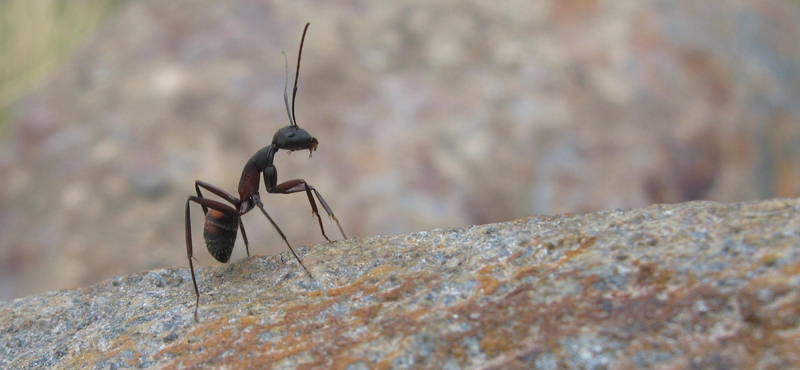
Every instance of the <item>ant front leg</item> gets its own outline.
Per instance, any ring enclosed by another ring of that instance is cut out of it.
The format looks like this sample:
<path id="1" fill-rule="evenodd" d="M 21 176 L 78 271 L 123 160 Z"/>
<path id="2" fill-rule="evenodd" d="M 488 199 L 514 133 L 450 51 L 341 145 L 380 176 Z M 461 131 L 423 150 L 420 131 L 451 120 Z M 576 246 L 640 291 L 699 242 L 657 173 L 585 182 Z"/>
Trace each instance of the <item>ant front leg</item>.
<path id="1" fill-rule="evenodd" d="M 323 226 L 320 215 L 319 215 L 316 203 L 311 193 L 313 191 L 325 210 L 329 217 L 335 221 L 344 239 L 347 239 L 346 235 L 343 230 L 338 219 L 336 218 L 328 204 L 315 188 L 302 179 L 297 179 L 284 182 L 268 189 L 268 193 L 283 194 L 288 194 L 305 191 L 309 200 L 312 210 L 312 214 L 317 216 L 321 231 L 326 240 L 330 241 L 326 235 Z"/>
<path id="2" fill-rule="evenodd" d="M 199 291 L 196 279 L 192 260 L 193 256 L 193 249 L 191 231 L 190 202 L 194 202 L 201 205 L 204 209 L 210 208 L 223 213 L 228 216 L 239 217 L 239 214 L 237 210 L 223 203 L 205 198 L 193 196 L 189 196 L 186 202 L 185 211 L 185 222 L 186 240 L 187 256 L 189 261 L 191 274 L 196 295 L 196 304 L 194 316 L 196 322 L 199 304 Z"/>

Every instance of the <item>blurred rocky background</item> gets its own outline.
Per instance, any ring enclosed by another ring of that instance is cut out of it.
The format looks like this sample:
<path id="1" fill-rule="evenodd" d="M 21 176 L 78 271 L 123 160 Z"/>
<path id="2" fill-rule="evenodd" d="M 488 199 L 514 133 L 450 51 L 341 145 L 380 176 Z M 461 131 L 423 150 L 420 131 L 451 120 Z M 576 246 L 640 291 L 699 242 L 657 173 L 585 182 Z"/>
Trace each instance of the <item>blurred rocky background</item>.
<path id="1" fill-rule="evenodd" d="M 641 1 L 552 0 L 548 1 L 398 1 L 387 3 L 352 1 L 101 1 L 0 1 L 0 300 L 54 289 L 88 284 L 112 276 L 163 266 L 186 265 L 183 204 L 199 178 L 235 193 L 242 167 L 250 156 L 270 142 L 274 131 L 288 123 L 282 99 L 285 74 L 282 50 L 293 65 L 304 23 L 311 22 L 304 51 L 297 103 L 297 123 L 321 141 L 312 160 L 304 152 L 275 157 L 280 181 L 302 177 L 321 191 L 351 238 L 510 220 L 528 215 L 575 212 L 702 199 L 733 201 L 800 196 L 800 2 L 795 0 Z M 265 204 L 294 246 L 323 241 L 304 195 L 264 195 Z M 270 254 L 285 248 L 264 217 L 255 211 L 244 217 L 253 253 Z M 201 242 L 202 211 L 193 207 L 196 254 L 202 264 L 215 264 Z M 330 237 L 339 237 L 335 225 L 325 222 Z M 240 239 L 233 259 L 245 256 Z"/>

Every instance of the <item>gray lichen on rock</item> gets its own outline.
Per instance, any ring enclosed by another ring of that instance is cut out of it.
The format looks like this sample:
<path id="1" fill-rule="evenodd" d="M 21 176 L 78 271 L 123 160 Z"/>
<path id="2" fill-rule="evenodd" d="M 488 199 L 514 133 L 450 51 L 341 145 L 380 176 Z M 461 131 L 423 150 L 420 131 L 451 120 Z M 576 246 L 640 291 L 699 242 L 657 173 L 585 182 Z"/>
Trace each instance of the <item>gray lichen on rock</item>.
<path id="1" fill-rule="evenodd" d="M 197 269 L 201 295 L 198 323 L 193 320 L 194 295 L 187 267 L 155 270 L 112 279 L 91 287 L 51 292 L 0 304 L 0 367 L 11 369 L 60 368 L 325 368 L 346 369 L 421 368 L 546 369 L 569 368 L 800 368 L 800 200 L 772 200 L 763 202 L 731 204 L 699 202 L 578 215 L 536 216 L 505 223 L 340 241 L 298 249 L 315 278 L 309 279 L 289 253 L 269 257 L 257 256 L 221 266 L 204 266 Z"/>

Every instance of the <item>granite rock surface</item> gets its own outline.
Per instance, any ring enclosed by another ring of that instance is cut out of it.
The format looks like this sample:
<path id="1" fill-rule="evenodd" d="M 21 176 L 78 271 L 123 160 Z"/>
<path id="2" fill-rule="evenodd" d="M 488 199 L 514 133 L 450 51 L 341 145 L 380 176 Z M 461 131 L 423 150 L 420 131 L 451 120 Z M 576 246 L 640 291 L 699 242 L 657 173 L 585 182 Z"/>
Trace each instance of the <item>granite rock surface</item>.
<path id="1" fill-rule="evenodd" d="M 187 267 L 154 270 L 111 279 L 90 287 L 49 292 L 0 304 L 0 369 L 242 368 L 311 369 L 514 369 L 754 368 L 769 369 L 800 367 L 800 199 L 777 199 L 763 202 L 730 204 L 698 202 L 592 213 L 529 217 L 511 222 L 340 241 L 298 248 L 315 279 L 309 279 L 288 252 L 269 257 L 255 256 L 220 266 L 203 266 L 197 269 L 201 296 L 198 323 L 193 319 L 194 297 Z"/>

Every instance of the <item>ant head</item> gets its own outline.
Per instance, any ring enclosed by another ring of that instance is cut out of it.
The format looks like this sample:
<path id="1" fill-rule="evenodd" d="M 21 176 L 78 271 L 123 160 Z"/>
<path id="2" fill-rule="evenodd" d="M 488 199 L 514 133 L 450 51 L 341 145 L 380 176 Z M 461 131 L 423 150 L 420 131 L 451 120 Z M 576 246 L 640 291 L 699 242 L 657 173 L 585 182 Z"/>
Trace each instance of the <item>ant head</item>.
<path id="1" fill-rule="evenodd" d="M 278 130 L 273 137 L 273 144 L 277 146 L 277 148 L 291 151 L 308 149 L 312 152 L 315 151 L 318 145 L 318 140 L 302 129 L 295 125 L 289 125 Z"/>

